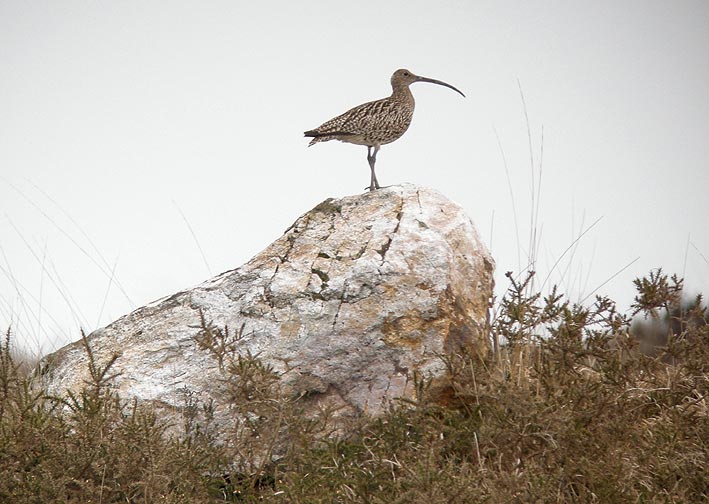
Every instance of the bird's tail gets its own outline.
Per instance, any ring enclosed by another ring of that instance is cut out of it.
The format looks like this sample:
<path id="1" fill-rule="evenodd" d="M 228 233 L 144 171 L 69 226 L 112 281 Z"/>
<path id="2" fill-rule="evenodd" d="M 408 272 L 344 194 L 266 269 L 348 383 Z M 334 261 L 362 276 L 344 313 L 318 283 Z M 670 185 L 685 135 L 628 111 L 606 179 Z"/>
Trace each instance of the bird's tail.
<path id="1" fill-rule="evenodd" d="M 327 140 L 324 135 L 320 133 L 315 130 L 311 130 L 304 132 L 304 136 L 307 137 L 312 137 L 311 141 L 309 142 L 308 146 L 312 146 L 316 143 Z"/>
<path id="2" fill-rule="evenodd" d="M 338 139 L 343 136 L 350 136 L 355 134 L 350 132 L 333 131 L 323 132 L 316 130 L 311 130 L 304 132 L 304 137 L 312 137 L 312 139 L 307 146 L 313 146 L 315 143 Z"/>

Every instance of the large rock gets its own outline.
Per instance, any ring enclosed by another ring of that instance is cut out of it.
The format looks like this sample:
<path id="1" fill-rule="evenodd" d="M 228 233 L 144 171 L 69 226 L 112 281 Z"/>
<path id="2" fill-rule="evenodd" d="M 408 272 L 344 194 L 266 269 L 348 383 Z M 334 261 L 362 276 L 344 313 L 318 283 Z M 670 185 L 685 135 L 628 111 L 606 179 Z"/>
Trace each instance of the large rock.
<path id="1" fill-rule="evenodd" d="M 97 367 L 117 356 L 110 373 L 120 373 L 111 381 L 122 397 L 154 404 L 170 414 L 184 405 L 186 390 L 204 400 L 215 398 L 217 420 L 230 412 L 223 400 L 220 361 L 204 347 L 215 346 L 212 332 L 217 331 L 233 353 L 255 355 L 281 375 L 282 386 L 312 403 L 313 408 L 325 405 L 337 408 L 340 414 L 379 413 L 393 398 L 414 396 L 413 375 L 439 377 L 446 371 L 441 355 L 464 347 L 475 352 L 486 352 L 489 342 L 484 330 L 493 283 L 493 261 L 463 209 L 432 190 L 405 184 L 337 200 L 326 200 L 295 221 L 285 234 L 240 268 L 226 272 L 198 286 L 142 307 L 87 337 Z M 82 388 L 89 379 L 88 356 L 80 341 L 61 349 L 44 360 L 44 384 L 51 394 L 62 394 Z M 232 335 L 224 340 L 225 327 Z"/>

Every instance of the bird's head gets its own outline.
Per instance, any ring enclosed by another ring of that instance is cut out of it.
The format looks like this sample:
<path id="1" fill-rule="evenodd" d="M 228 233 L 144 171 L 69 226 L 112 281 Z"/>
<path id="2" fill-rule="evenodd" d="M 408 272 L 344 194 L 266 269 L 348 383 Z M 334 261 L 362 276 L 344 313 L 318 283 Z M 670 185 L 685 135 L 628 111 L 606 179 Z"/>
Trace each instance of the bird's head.
<path id="1" fill-rule="evenodd" d="M 418 82 L 427 82 L 447 87 L 457 92 L 463 96 L 465 96 L 462 92 L 453 86 L 442 81 L 425 77 L 418 76 L 406 69 L 400 69 L 395 71 L 391 79 L 391 84 L 394 89 L 405 86 L 408 86 L 413 83 Z"/>

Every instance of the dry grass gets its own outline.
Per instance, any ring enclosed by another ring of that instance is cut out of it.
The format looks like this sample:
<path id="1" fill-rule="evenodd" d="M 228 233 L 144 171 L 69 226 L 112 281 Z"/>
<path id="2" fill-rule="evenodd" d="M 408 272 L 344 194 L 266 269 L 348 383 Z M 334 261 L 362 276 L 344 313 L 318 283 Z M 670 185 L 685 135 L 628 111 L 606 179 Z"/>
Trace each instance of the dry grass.
<path id="1" fill-rule="evenodd" d="M 227 332 L 201 339 L 204 349 L 215 354 L 232 389 L 233 406 L 243 417 L 235 418 L 232 444 L 216 444 L 209 421 L 210 405 L 199 404 L 187 395 L 179 437 L 151 411 L 117 397 L 110 387 L 111 368 L 92 369 L 93 380 L 81 395 L 62 399 L 49 397 L 32 386 L 32 378 L 22 370 L 10 350 L 9 332 L 0 352 L 0 502 L 194 503 L 221 502 L 338 503 L 499 503 L 512 502 L 685 503 L 709 501 L 709 333 L 700 299 L 686 309 L 678 309 L 681 282 L 657 272 L 637 281 L 636 313 L 658 321 L 666 329 L 665 341 L 655 356 L 639 352 L 628 317 L 615 311 L 614 303 L 601 297 L 591 306 L 573 305 L 554 293 L 545 298 L 529 292 L 529 280 L 512 284 L 490 326 L 491 337 L 501 342 L 498 351 L 483 358 L 460 355 L 445 358 L 449 372 L 445 382 L 418 381 L 418 401 L 403 403 L 380 419 L 360 418 L 349 435 L 332 435 L 327 416 L 305 418 L 299 397 L 284 397 L 278 386 L 278 377 L 253 356 L 235 356 L 229 349 Z M 273 450 L 275 438 L 281 448 Z"/>

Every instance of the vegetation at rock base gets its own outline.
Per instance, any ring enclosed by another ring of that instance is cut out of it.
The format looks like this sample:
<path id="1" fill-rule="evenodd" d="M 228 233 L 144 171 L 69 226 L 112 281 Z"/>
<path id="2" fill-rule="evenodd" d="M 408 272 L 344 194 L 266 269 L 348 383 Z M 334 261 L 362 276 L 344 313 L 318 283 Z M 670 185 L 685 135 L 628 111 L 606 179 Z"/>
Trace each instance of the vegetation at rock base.
<path id="1" fill-rule="evenodd" d="M 494 350 L 483 358 L 464 355 L 444 356 L 449 373 L 444 383 L 417 378 L 417 401 L 402 402 L 381 418 L 355 418 L 347 435 L 333 429 L 331 411 L 314 418 L 302 414 L 302 397 L 282 393 L 277 375 L 254 356 L 234 356 L 229 342 L 240 335 L 227 329 L 203 331 L 197 343 L 218 360 L 236 412 L 231 443 L 217 443 L 210 415 L 215 405 L 201 403 L 186 390 L 181 425 L 168 425 L 153 411 L 117 396 L 111 388 L 111 363 L 101 366 L 91 361 L 91 379 L 82 393 L 63 398 L 46 396 L 29 370 L 12 351 L 10 330 L 0 348 L 0 502 L 139 503 L 275 502 L 282 503 L 502 503 L 509 502 L 688 503 L 709 501 L 709 328 L 701 298 L 682 304 L 682 281 L 658 270 L 635 282 L 638 292 L 630 315 L 620 314 L 612 301 L 600 297 L 588 306 L 570 303 L 554 290 L 546 297 L 532 291 L 531 275 L 518 280 L 510 275 L 511 287 L 495 305 L 489 328 Z M 638 351 L 651 335 L 651 352 Z"/>

